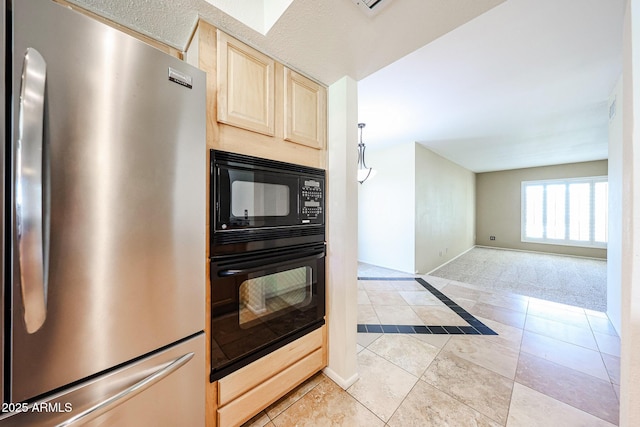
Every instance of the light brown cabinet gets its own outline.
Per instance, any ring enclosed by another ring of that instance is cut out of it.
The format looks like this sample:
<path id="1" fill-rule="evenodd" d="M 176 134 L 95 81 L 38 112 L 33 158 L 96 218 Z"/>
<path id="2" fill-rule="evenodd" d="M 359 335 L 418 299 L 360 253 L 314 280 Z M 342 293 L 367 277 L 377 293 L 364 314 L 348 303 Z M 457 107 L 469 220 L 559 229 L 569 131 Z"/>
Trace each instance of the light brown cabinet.
<path id="1" fill-rule="evenodd" d="M 206 72 L 207 149 L 215 149 L 326 169 L 326 88 L 220 31 L 207 22 L 201 20 L 186 55 L 188 61 Z M 221 427 L 239 425 L 327 365 L 327 339 L 325 326 L 287 345 L 218 381 L 206 384 L 206 427 Z M 203 375 L 209 375 L 210 369 L 211 312 L 208 308 L 205 323 L 207 342 L 206 355 L 207 365 Z M 210 284 L 207 278 L 205 306 L 210 307 L 211 301 Z M 210 212 L 207 212 L 206 236 L 210 235 Z M 209 206 L 210 183 L 207 179 L 207 206 Z M 205 263 L 209 279 L 209 263 Z"/>
<path id="2" fill-rule="evenodd" d="M 275 135 L 274 112 L 275 76 L 274 78 L 275 61 L 262 53 L 231 37 L 217 29 L 217 85 L 218 89 L 217 98 L 218 104 L 217 121 L 271 136 Z"/>
<path id="3" fill-rule="evenodd" d="M 320 149 L 325 148 L 326 130 L 326 89 L 320 85 L 300 74 L 285 67 L 284 72 L 284 118 L 285 122 L 284 129 L 284 138 L 289 141 L 306 145 L 313 148 Z"/>
<path id="4" fill-rule="evenodd" d="M 219 149 L 323 168 L 325 164 L 327 92 L 324 86 L 274 60 L 268 56 L 201 21 L 199 25 L 199 66 L 208 72 L 209 78 L 215 78 L 215 95 L 215 103 L 209 103 L 208 114 L 215 114 L 215 125 L 210 134 L 217 139 L 210 145 Z"/>
<path id="5" fill-rule="evenodd" d="M 326 365 L 326 352 L 324 348 L 326 337 L 326 326 L 320 328 L 231 374 L 218 381 L 217 386 L 216 420 L 218 426 L 238 426 L 294 388 Z"/>

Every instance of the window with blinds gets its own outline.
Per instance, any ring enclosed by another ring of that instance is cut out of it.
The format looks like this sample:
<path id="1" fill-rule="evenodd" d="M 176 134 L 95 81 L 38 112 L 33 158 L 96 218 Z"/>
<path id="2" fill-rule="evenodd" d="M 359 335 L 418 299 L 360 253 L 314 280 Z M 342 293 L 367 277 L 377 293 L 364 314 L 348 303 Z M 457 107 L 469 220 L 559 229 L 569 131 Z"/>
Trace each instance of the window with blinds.
<path id="1" fill-rule="evenodd" d="M 533 181 L 523 181 L 521 194 L 522 200 L 521 238 L 523 242 L 545 243 L 575 246 L 585 246 L 606 248 L 607 239 L 608 209 L 608 177 L 595 177 L 555 180 Z"/>

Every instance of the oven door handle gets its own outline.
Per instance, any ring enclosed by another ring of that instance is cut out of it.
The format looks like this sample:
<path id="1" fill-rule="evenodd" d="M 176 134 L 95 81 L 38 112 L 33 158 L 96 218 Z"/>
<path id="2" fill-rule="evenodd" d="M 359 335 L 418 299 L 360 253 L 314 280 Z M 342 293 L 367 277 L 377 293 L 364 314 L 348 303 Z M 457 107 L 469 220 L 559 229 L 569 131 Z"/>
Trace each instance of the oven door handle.
<path id="1" fill-rule="evenodd" d="M 322 250 L 308 256 L 298 257 L 292 260 L 291 255 L 283 256 L 275 256 L 267 259 L 250 261 L 242 263 L 233 263 L 237 268 L 221 270 L 217 272 L 218 277 L 228 277 L 247 274 L 266 269 L 295 263 L 296 264 L 316 259 L 321 259 L 325 257 L 325 251 Z"/>

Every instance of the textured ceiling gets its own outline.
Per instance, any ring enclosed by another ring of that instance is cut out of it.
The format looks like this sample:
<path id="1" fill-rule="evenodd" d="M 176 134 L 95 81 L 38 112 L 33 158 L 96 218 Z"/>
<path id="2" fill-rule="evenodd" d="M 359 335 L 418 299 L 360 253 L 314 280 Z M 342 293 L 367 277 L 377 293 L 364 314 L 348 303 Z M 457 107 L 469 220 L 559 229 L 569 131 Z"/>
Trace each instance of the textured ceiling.
<path id="1" fill-rule="evenodd" d="M 253 29 L 264 35 L 266 34 L 289 6 L 293 0 L 245 0 L 241 1 L 233 0 L 205 0 L 209 3 L 231 16 L 237 19 Z"/>
<path id="2" fill-rule="evenodd" d="M 216 8 L 204 0 L 68 0 L 100 15 L 182 50 L 186 48 L 199 16 L 236 37 L 325 84 L 329 85 L 346 75 L 359 80 L 450 31 L 505 0 L 395 0 L 373 17 L 364 15 L 351 0 L 294 0 L 266 35 L 254 30 Z"/>

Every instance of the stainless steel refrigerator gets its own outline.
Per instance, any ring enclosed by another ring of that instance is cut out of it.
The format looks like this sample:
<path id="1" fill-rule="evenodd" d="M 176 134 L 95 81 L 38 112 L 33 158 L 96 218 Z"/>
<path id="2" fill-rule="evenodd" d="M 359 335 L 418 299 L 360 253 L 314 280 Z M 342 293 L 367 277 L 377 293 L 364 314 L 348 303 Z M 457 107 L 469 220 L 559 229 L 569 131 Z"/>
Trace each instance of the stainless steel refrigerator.
<path id="1" fill-rule="evenodd" d="M 205 364 L 204 360 L 205 284 L 205 201 L 206 197 L 205 90 L 204 73 L 121 32 L 49 0 L 2 0 L 2 63 L 4 102 L 1 120 L 4 142 L 0 151 L 2 171 L 2 313 L 1 318 L 2 350 L 0 426 L 78 425 L 101 426 L 204 426 Z"/>

